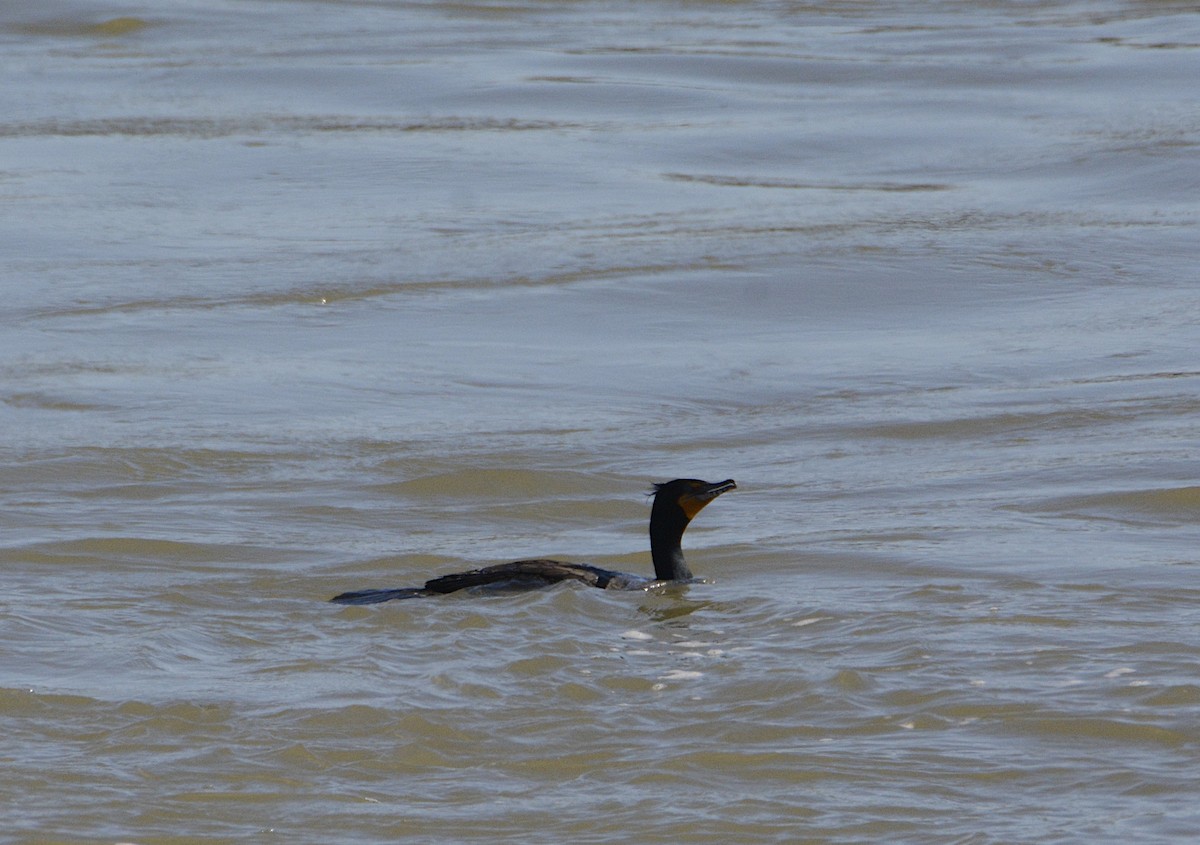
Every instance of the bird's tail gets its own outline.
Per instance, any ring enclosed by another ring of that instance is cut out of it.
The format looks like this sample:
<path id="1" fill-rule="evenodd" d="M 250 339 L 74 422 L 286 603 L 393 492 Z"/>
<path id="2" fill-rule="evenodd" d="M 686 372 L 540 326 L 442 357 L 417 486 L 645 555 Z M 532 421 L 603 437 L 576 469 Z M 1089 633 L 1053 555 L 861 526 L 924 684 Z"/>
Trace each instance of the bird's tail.
<path id="1" fill-rule="evenodd" d="M 396 589 L 374 589 L 345 592 L 334 597 L 330 601 L 334 603 L 353 605 L 362 605 L 380 603 L 392 600 L 412 598 L 430 595 L 424 588 L 398 588 Z"/>

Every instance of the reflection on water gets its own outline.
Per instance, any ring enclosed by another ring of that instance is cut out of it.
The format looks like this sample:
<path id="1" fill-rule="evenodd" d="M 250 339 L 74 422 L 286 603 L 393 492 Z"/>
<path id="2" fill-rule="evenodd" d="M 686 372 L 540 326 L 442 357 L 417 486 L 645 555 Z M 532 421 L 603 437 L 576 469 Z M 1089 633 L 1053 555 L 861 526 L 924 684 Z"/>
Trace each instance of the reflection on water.
<path id="1" fill-rule="evenodd" d="M 280 834 L 322 841 L 857 842 L 1176 841 L 1196 828 L 1196 475 L 1197 221 L 1190 172 L 1200 123 L 1191 104 L 1200 16 L 1176 4 L 600 4 L 171 3 L 105 12 L 61 1 L 0 11 L 8 83 L 0 91 L 0 245 L 9 281 L 0 344 L 0 563 L 5 573 L 0 787 L 18 809 L 6 826 L 16 841 L 194 842 Z M 575 587 L 340 609 L 325 599 L 356 584 L 399 585 L 506 560 L 543 555 L 649 575 L 645 490 L 669 477 L 732 477 L 745 488 L 690 527 L 684 544 L 701 582 L 635 593 Z"/>
<path id="2" fill-rule="evenodd" d="M 640 611 L 656 624 L 666 625 L 674 620 L 683 620 L 697 612 L 712 608 L 715 603 L 711 600 L 698 600 L 685 598 L 687 587 L 682 585 L 657 588 L 654 595 L 669 599 L 669 603 L 658 602 L 650 603 L 645 603 L 640 607 Z"/>

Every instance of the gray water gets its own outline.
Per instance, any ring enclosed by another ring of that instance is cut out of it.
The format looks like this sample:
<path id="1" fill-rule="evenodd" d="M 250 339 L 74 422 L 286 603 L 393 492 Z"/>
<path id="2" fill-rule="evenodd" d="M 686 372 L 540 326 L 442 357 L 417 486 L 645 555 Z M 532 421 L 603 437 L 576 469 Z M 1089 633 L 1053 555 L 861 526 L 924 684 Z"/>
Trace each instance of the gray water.
<path id="1" fill-rule="evenodd" d="M 989 843 L 1192 842 L 1199 833 L 1200 661 L 1198 558 L 1200 12 L 1190 3 L 255 2 L 49 2 L 0 7 L 0 566 L 0 790 L 4 836 L 14 842 Z M 341 590 L 418 584 L 435 575 L 521 557 L 554 556 L 648 574 L 646 491 L 677 475 L 740 483 L 696 519 L 684 540 L 691 568 L 707 582 L 636 594 L 563 586 L 540 592 L 340 607 L 326 601 Z"/>

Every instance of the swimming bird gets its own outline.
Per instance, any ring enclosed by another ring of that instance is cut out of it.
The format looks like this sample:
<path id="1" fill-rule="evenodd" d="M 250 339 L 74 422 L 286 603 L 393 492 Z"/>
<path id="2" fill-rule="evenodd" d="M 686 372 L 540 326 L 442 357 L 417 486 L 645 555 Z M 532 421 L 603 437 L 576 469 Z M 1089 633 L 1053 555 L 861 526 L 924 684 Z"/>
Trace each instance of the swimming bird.
<path id="1" fill-rule="evenodd" d="M 360 605 L 450 593 L 473 587 L 535 588 L 572 580 L 603 589 L 639 590 L 664 582 L 679 582 L 691 580 L 693 576 L 684 559 L 680 540 L 688 525 L 700 510 L 722 493 L 736 489 L 733 479 L 712 483 L 691 479 L 677 479 L 656 485 L 649 526 L 651 554 L 655 572 L 655 579 L 600 568 L 591 565 L 546 559 L 520 560 L 434 578 L 420 587 L 363 590 L 342 593 L 330 600 L 334 603 Z"/>

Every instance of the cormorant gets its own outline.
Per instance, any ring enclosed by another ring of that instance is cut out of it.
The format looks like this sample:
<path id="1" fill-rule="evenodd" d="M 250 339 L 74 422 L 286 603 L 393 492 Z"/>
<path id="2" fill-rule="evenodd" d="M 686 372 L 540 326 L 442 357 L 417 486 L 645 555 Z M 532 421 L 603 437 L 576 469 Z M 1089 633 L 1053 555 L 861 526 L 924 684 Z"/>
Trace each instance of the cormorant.
<path id="1" fill-rule="evenodd" d="M 342 593 L 330 601 L 342 604 L 372 604 L 391 600 L 445 594 L 472 587 L 491 585 L 515 588 L 534 588 L 568 580 L 576 580 L 601 589 L 643 589 L 661 582 L 691 580 L 693 576 L 684 559 L 681 547 L 681 538 L 691 519 L 712 500 L 723 493 L 737 488 L 732 479 L 714 483 L 693 479 L 679 479 L 656 485 L 649 526 L 651 553 L 655 571 L 655 579 L 602 569 L 591 565 L 544 559 L 520 560 L 428 580 L 423 587 L 363 590 Z"/>

